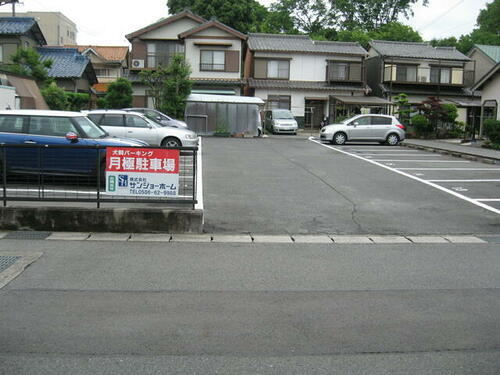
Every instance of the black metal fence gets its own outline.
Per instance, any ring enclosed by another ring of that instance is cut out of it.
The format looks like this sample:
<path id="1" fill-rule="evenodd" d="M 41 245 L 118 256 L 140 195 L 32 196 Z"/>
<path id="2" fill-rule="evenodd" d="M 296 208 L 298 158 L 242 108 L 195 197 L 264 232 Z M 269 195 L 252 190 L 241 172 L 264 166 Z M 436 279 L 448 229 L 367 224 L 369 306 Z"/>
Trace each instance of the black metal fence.
<path id="1" fill-rule="evenodd" d="M 120 204 L 149 204 L 154 207 L 163 206 L 168 207 L 173 206 L 190 207 L 194 208 L 196 203 L 197 165 L 197 156 L 198 148 L 192 147 L 171 148 L 180 150 L 179 165 L 179 183 L 177 195 L 166 197 L 120 196 L 106 192 L 105 168 L 106 164 L 106 146 L 54 145 L 27 144 L 0 144 L 0 173 L 2 181 L 2 198 L 4 207 L 10 201 L 82 202 L 96 203 L 98 209 L 103 203 Z M 164 148 L 147 146 L 148 149 L 166 149 Z M 140 149 L 140 147 L 127 147 L 127 149 Z"/>

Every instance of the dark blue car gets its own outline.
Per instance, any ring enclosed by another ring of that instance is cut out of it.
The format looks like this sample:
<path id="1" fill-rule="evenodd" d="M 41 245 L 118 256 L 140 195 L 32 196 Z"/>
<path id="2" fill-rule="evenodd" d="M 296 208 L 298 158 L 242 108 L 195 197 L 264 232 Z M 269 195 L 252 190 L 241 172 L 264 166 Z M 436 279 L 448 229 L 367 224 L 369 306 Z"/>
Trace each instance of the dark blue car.
<path id="1" fill-rule="evenodd" d="M 7 111 L 0 111 L 0 156 L 0 166 L 6 165 L 8 173 L 23 174 L 65 175 L 86 176 L 96 173 L 98 164 L 103 172 L 105 161 L 105 149 L 84 148 L 80 146 L 147 146 L 147 143 L 137 140 L 113 138 L 87 118 L 83 113 L 73 112 L 30 110 L 11 110 Z M 49 147 L 8 147 L 15 145 L 49 145 Z M 55 145 L 64 147 L 50 147 Z"/>

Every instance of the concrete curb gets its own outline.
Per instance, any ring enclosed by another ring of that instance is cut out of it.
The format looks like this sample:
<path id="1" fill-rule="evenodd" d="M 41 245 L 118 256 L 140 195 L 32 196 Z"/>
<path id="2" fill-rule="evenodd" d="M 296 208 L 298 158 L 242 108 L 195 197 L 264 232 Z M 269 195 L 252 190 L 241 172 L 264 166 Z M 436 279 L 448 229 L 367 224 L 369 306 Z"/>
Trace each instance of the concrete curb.
<path id="1" fill-rule="evenodd" d="M 403 142 L 399 145 L 409 148 L 437 153 L 465 159 L 484 163 L 489 164 L 495 164 L 500 163 L 500 158 L 492 158 L 481 156 L 471 153 L 461 152 L 449 150 L 432 146 L 427 146 L 411 144 Z"/>
<path id="2" fill-rule="evenodd" d="M 203 229 L 203 210 L 170 209 L 152 208 L 103 208 L 59 207 L 39 207 L 14 206 L 0 208 L 0 229 L 11 230 L 60 231 L 91 232 L 145 233 L 157 232 L 162 233 L 201 233 Z"/>

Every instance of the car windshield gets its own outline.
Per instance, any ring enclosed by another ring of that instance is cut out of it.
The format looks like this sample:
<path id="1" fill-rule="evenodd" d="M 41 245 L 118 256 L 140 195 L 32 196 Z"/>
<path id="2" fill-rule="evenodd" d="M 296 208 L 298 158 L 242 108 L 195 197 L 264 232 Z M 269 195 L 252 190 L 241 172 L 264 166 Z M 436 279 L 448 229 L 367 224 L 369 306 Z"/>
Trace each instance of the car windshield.
<path id="1" fill-rule="evenodd" d="M 294 119 L 294 117 L 290 111 L 288 110 L 275 110 L 277 111 L 273 111 L 273 118 L 276 119 Z"/>
<path id="2" fill-rule="evenodd" d="M 108 134 L 89 119 L 86 117 L 82 116 L 80 117 L 75 117 L 74 120 L 79 126 L 86 134 L 88 138 L 102 138 L 104 137 Z"/>

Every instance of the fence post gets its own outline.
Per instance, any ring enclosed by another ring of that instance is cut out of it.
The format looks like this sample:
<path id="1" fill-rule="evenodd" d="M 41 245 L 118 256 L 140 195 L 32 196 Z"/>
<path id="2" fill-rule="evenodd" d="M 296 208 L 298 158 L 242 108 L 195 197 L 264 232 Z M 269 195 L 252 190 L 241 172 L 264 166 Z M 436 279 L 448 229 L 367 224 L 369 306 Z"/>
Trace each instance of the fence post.
<path id="1" fill-rule="evenodd" d="M 192 177 L 193 183 L 193 198 L 192 196 L 193 202 L 193 207 L 192 205 L 193 210 L 195 209 L 196 201 L 196 189 L 197 179 L 196 181 L 197 175 L 197 154 L 198 150 L 196 149 L 194 150 L 193 151 L 193 179 Z"/>
<path id="2" fill-rule="evenodd" d="M 2 171 L 3 191 L 3 206 L 6 207 L 7 205 L 7 184 L 6 171 L 7 167 L 6 158 L 6 148 L 5 144 L 2 144 L 3 153 L 2 162 Z"/>
<path id="3" fill-rule="evenodd" d="M 97 152 L 96 159 L 96 166 L 97 192 L 97 197 L 96 201 L 97 205 L 97 208 L 100 208 L 100 187 L 101 175 L 100 154 L 100 150 L 99 146 L 96 146 L 96 154 Z"/>

